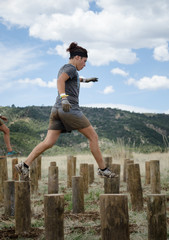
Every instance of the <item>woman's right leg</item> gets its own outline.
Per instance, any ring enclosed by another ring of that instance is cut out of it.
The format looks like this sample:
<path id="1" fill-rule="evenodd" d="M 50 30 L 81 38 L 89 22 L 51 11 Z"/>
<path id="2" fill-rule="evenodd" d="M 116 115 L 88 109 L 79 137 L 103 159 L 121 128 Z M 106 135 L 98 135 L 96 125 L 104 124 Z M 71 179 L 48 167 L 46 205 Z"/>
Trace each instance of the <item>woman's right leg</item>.
<path id="1" fill-rule="evenodd" d="M 43 142 L 40 143 L 34 148 L 25 161 L 25 164 L 29 166 L 30 166 L 33 160 L 35 159 L 42 153 L 53 146 L 56 142 L 58 139 L 61 132 L 61 130 L 48 130 L 46 137 Z"/>

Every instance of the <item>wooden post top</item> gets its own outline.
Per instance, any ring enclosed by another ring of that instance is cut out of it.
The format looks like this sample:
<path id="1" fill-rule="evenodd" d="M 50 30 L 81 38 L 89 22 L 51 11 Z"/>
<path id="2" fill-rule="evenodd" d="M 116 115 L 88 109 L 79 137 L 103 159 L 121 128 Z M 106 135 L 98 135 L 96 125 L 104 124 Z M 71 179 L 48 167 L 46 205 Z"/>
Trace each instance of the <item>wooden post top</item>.
<path id="1" fill-rule="evenodd" d="M 166 197 L 168 195 L 164 194 L 147 194 L 148 197 L 157 197 L 155 196 L 159 197 L 157 196 L 161 197 L 159 196 L 163 197 Z"/>
<path id="2" fill-rule="evenodd" d="M 61 196 L 61 197 L 65 195 L 63 194 L 44 194 L 44 197 L 50 197 L 59 196 L 57 197 Z"/>
<path id="3" fill-rule="evenodd" d="M 128 197 L 128 194 L 100 194 L 100 198 L 101 196 L 106 197 L 115 196 L 120 197 L 121 196 Z"/>
<path id="4" fill-rule="evenodd" d="M 50 162 L 50 166 L 56 166 L 56 162 Z"/>
<path id="5" fill-rule="evenodd" d="M 72 176 L 72 178 L 82 178 L 82 176 Z"/>
<path id="6" fill-rule="evenodd" d="M 3 182 L 10 182 L 8 183 L 12 182 L 16 182 L 13 180 L 7 180 Z"/>

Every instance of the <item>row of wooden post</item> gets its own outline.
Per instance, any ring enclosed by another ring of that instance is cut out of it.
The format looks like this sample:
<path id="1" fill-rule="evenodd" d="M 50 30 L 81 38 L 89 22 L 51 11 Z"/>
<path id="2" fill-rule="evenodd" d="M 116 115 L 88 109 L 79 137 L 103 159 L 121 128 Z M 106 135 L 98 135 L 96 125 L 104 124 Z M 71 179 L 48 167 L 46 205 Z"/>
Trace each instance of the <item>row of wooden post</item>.
<path id="1" fill-rule="evenodd" d="M 30 186 L 23 182 L 16 181 L 14 186 L 14 181 L 6 181 L 8 178 L 7 171 L 1 171 L 7 169 L 6 161 L 1 159 L 0 174 L 4 176 L 1 179 L 1 183 L 5 181 L 5 188 L 3 189 L 5 197 L 6 206 L 5 208 L 7 213 L 14 214 L 14 209 L 13 204 L 15 199 L 15 210 L 16 232 L 28 231 L 24 229 L 30 228 L 30 216 L 29 212 L 30 206 Z M 112 191 L 112 186 L 116 185 L 119 186 L 120 178 L 115 179 L 111 179 L 104 178 L 105 194 L 100 196 L 101 225 L 102 233 L 102 239 L 112 239 L 110 237 L 114 232 L 118 224 L 116 226 L 116 214 L 118 217 L 118 204 L 116 208 L 112 203 L 116 205 L 116 202 L 121 202 L 120 198 L 124 199 L 119 208 L 123 208 L 126 213 L 126 203 L 124 203 L 127 196 L 120 194 L 109 194 L 112 193 L 116 193 L 114 189 Z M 76 176 L 76 163 L 75 158 L 69 157 L 68 160 L 69 172 L 72 178 L 71 184 L 73 195 L 72 194 L 73 208 L 74 213 L 84 212 L 84 193 L 88 193 L 89 175 L 89 164 L 80 164 L 80 176 Z M 155 236 L 165 236 L 160 239 L 165 240 L 166 226 L 166 215 L 165 196 L 158 194 L 152 194 L 148 196 L 147 204 L 149 212 L 148 217 L 150 239 L 158 239 L 160 238 L 151 238 L 155 232 L 154 227 L 152 227 L 155 217 L 160 216 L 155 223 L 157 228 L 163 224 L 163 235 L 158 231 Z M 133 210 L 142 210 L 143 206 L 143 202 L 139 164 L 134 164 L 134 162 L 128 162 L 126 165 L 126 180 L 131 199 Z M 54 194 L 58 192 L 58 168 L 55 162 L 52 162 L 49 167 L 48 190 L 48 195 L 45 196 L 44 205 L 51 207 L 50 201 L 55 201 L 54 209 L 56 206 L 56 202 L 60 204 L 59 206 L 63 209 L 64 203 L 61 203 L 59 199 L 63 199 L 63 196 L 59 194 Z M 159 161 L 150 161 L 150 184 L 160 183 L 159 178 Z M 113 171 L 120 175 L 120 165 L 112 166 L 110 158 L 107 158 L 107 165 L 112 168 Z M 45 211 L 45 219 L 50 219 L 52 214 L 57 212 L 50 209 Z M 31 184 L 37 182 L 33 177 L 35 175 L 39 176 L 41 175 L 34 172 L 37 167 L 32 165 L 32 179 Z M 51 224 L 46 220 L 45 220 L 46 232 L 51 229 Z M 63 233 L 63 229 L 61 230 L 56 230 L 56 235 L 61 236 Z M 58 216 L 56 213 L 56 217 L 52 217 L 54 222 L 58 220 Z M 58 200 L 49 200 L 49 203 L 45 203 L 48 198 L 53 198 Z M 62 237 L 45 238 L 48 239 L 62 239 Z M 120 239 L 121 234 L 125 233 L 119 233 L 115 235 Z M 124 230 L 126 235 L 127 229 L 125 225 Z M 154 181 L 153 179 L 153 175 L 157 175 Z M 25 207 L 28 203 L 28 207 L 25 212 Z M 107 226 L 105 223 L 105 218 L 107 218 Z M 110 222 L 113 222 L 113 228 L 110 223 Z M 116 192 L 119 193 L 119 187 Z M 24 206 L 24 209 L 18 210 Z M 64 221 L 63 218 L 58 221 Z M 130 238 L 121 238 L 125 240 Z M 53 183 L 53 187 L 49 188 Z M 102 205 L 102 197 L 104 203 Z M 24 202 L 27 204 L 22 204 L 22 201 Z M 124 218 L 128 218 L 126 214 Z M 13 196 L 15 191 L 15 198 Z M 59 213 L 63 212 L 61 209 Z M 147 171 L 145 175 L 148 175 Z M 112 200 L 109 200 L 109 196 Z M 10 204 L 8 204 L 10 198 Z M 24 215 L 26 211 L 26 216 Z M 127 213 L 128 215 L 128 208 Z"/>
<path id="2" fill-rule="evenodd" d="M 134 164 L 134 160 L 127 160 L 125 165 L 124 163 L 124 172 L 125 180 L 127 183 L 127 190 L 130 193 L 132 209 L 137 211 L 141 211 L 143 208 L 143 194 L 141 180 L 140 168 L 139 164 Z M 104 178 L 104 193 L 110 194 L 111 193 L 116 194 L 114 193 L 119 193 L 120 183 L 120 165 L 118 164 L 112 164 L 112 160 L 110 157 L 105 159 L 109 168 L 119 176 L 119 177 L 111 179 L 107 178 Z M 146 171 L 146 175 L 148 174 L 150 175 L 151 183 L 151 194 L 160 194 L 160 172 L 159 161 L 157 160 L 153 160 L 149 162 L 150 168 L 149 166 L 149 171 L 150 172 Z M 88 168 L 88 164 L 80 164 L 80 174 L 83 178 L 84 189 L 84 193 L 88 193 L 88 175 L 89 171 Z M 71 176 L 76 173 L 72 171 L 72 174 L 68 176 L 68 184 L 70 181 L 70 176 L 73 177 Z M 73 165 L 73 161 L 72 160 L 72 165 L 68 164 L 68 168 L 69 167 Z M 72 186 L 69 183 L 68 186 Z M 69 174 L 70 174 L 70 168 L 69 170 Z M 147 167 L 147 162 L 146 165 Z"/>
<path id="3" fill-rule="evenodd" d="M 110 240 L 108 239 L 117 240 L 121 239 L 125 240 L 129 240 L 129 227 L 128 204 L 128 199 L 127 195 L 123 194 L 100 194 L 100 204 L 101 226 L 101 239 L 104 240 Z M 59 240 L 64 239 L 64 194 L 45 194 L 44 197 L 45 226 L 45 240 Z M 19 234 L 30 231 L 31 227 L 31 210 L 30 191 L 30 187 L 29 182 L 21 181 L 5 181 L 6 188 L 15 189 L 15 232 Z M 147 197 L 147 208 L 148 230 L 148 240 L 167 240 L 166 210 L 166 200 L 165 195 L 159 194 L 148 194 Z M 75 212 L 84 212 L 84 208 L 82 208 L 84 205 L 82 177 L 78 177 L 74 176 L 72 180 L 73 194 L 73 205 L 76 210 Z"/>
<path id="4" fill-rule="evenodd" d="M 106 166 L 109 166 L 113 172 L 115 172 L 118 176 L 119 174 L 119 178 L 111 179 L 104 179 L 104 192 L 107 193 L 119 193 L 120 181 L 120 164 L 112 164 L 112 157 L 105 157 L 104 159 L 106 163 Z M 80 166 L 80 176 L 82 176 L 83 177 L 84 193 L 88 193 L 88 191 L 89 185 L 93 183 L 94 181 L 94 166 L 93 164 L 81 163 Z M 70 156 L 69 156 L 67 160 L 67 186 L 68 188 L 72 187 L 72 177 L 75 176 L 76 176 L 76 157 Z"/>
<path id="5" fill-rule="evenodd" d="M 112 171 L 116 173 L 119 177 L 114 179 L 104 178 L 104 190 L 105 194 L 100 195 L 101 232 L 101 240 L 117 240 L 121 239 L 126 240 L 130 240 L 129 233 L 128 199 L 127 195 L 119 194 L 120 181 L 120 164 L 112 164 L 112 157 L 106 157 L 105 160 L 106 164 Z M 94 168 L 92 164 L 80 164 L 80 176 L 76 176 L 76 157 L 70 156 L 67 161 L 67 187 L 72 187 L 72 201 L 73 213 L 84 213 L 84 193 L 88 193 L 88 185 L 94 182 Z M 149 194 L 147 197 L 147 208 L 148 230 L 148 240 L 167 240 L 166 210 L 166 200 L 165 195 L 157 194 Z M 55 209 L 45 210 L 45 219 L 46 239 L 64 239 L 64 234 L 63 227 L 64 223 L 63 214 L 64 198 L 62 194 L 45 195 L 45 206 L 48 206 L 51 201 L 59 203 L 57 206 L 53 205 Z M 130 193 L 133 210 L 139 211 L 143 209 L 143 199 L 141 183 L 141 178 L 139 164 L 134 164 L 134 160 L 127 160 L 127 164 L 124 167 L 124 177 L 126 177 L 127 185 L 127 189 Z M 152 189 L 158 189 L 155 184 L 159 185 L 159 161 L 151 161 L 151 178 Z M 57 217 L 59 217 L 58 213 L 60 212 L 60 224 L 58 224 L 58 219 L 55 218 L 56 214 L 52 217 L 52 215 L 57 209 Z M 53 218 L 52 224 L 53 228 L 52 230 L 50 222 Z M 158 176 L 154 180 L 153 175 Z M 146 175 L 150 173 L 146 171 Z"/>
<path id="6" fill-rule="evenodd" d="M 151 190 L 152 193 L 160 193 L 160 164 L 159 160 L 150 160 L 145 162 L 145 184 L 147 185 L 151 184 L 152 185 Z M 128 165 L 130 164 L 134 164 L 134 160 L 126 159 L 124 160 L 123 177 L 123 181 L 126 182 L 127 182 L 128 174 Z"/>
<path id="7" fill-rule="evenodd" d="M 127 189 L 129 192 L 131 197 L 131 201 L 132 209 L 140 212 L 143 208 L 143 195 L 142 191 L 140 171 L 139 164 L 134 164 L 134 160 L 128 160 L 128 159 L 124 161 L 124 169 L 123 178 L 127 183 Z M 120 183 L 120 164 L 112 164 L 112 157 L 106 157 L 105 160 L 106 164 L 112 171 L 116 173 L 119 177 L 114 179 L 104 178 L 104 193 L 107 194 L 114 193 L 119 193 Z M 160 183 L 159 165 L 159 161 L 149 161 L 149 168 L 147 168 L 147 161 L 146 164 L 146 176 L 150 176 L 150 168 L 151 170 L 151 183 L 153 191 L 150 193 L 160 193 L 159 189 Z M 48 194 L 54 194 L 59 192 L 58 173 L 58 167 L 56 166 L 56 162 L 51 162 L 49 169 L 48 176 Z M 94 164 L 87 165 L 89 164 L 80 164 L 80 175 L 83 179 L 83 192 L 88 194 L 88 184 L 94 181 Z M 38 188 L 38 181 L 41 177 L 41 171 L 38 170 L 41 169 L 41 157 L 32 163 L 30 174 L 31 176 L 31 193 L 37 192 Z M 76 158 L 72 156 L 68 156 L 67 163 L 67 186 L 72 188 L 72 181 L 69 180 L 73 177 L 72 176 L 76 175 Z M 2 168 L 0 169 L 4 169 L 1 180 L 3 181 L 7 179 L 7 171 L 4 170 L 7 169 L 7 164 L 4 157 L 1 162 Z M 19 179 L 16 172 L 12 169 L 13 175 L 12 175 L 15 180 Z M 13 159 L 12 164 L 13 165 L 17 163 L 17 159 Z M 77 181 L 81 181 L 78 177 L 75 182 L 77 184 L 81 184 Z M 2 183 L 1 193 L 4 191 Z M 84 205 L 79 208 L 84 209 Z M 4 194 L 1 194 L 1 199 Z"/>
<path id="8" fill-rule="evenodd" d="M 146 168 L 145 174 L 146 184 L 151 184 L 151 194 L 160 194 L 160 177 L 159 160 L 153 160 L 145 163 L 145 170 Z M 135 189 L 137 184 L 137 191 L 141 192 L 141 183 L 139 165 L 135 165 L 133 160 L 126 159 L 124 162 L 123 175 L 123 181 L 127 182 L 127 191 L 129 191 L 129 185 L 131 185 L 131 190 L 133 190 L 132 185 L 134 181 L 138 182 L 134 185 Z M 120 181 L 120 165 L 118 164 L 112 164 L 112 157 L 105 157 L 104 159 L 108 167 L 119 176 L 119 178 L 113 179 L 113 182 L 106 178 L 104 181 L 104 193 L 119 193 Z M 31 184 L 31 193 L 37 192 L 38 188 L 38 180 L 41 179 L 41 156 L 35 160 L 31 166 L 30 172 Z M 94 182 L 94 164 L 80 164 L 80 175 L 83 176 L 84 193 L 88 193 L 88 185 Z M 48 181 L 48 193 L 58 193 L 58 168 L 55 162 L 52 162 L 49 168 Z M 72 176 L 76 176 L 76 157 L 68 156 L 67 161 L 67 187 L 72 187 Z M 0 177 L 0 186 L 2 185 L 0 192 L 0 203 L 3 199 L 3 192 L 4 190 L 2 182 L 8 179 L 7 162 L 5 157 L 1 159 L 0 164 L 0 172 Z M 14 165 L 18 163 L 18 158 L 12 160 L 12 179 L 16 181 L 20 179 L 14 167 Z M 128 179 L 128 175 L 130 176 Z"/>

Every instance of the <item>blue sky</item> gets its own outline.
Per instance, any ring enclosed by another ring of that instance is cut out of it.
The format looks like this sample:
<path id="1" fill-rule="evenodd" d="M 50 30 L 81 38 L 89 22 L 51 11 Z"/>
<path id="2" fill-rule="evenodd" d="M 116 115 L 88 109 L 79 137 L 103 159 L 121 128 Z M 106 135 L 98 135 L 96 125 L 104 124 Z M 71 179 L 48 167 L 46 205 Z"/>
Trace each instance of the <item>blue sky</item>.
<path id="1" fill-rule="evenodd" d="M 94 1 L 84 0 L 79 1 L 77 0 L 31 0 L 27 1 L 23 0 L 0 0 L 0 102 L 0 106 L 10 106 L 14 104 L 21 107 L 34 105 L 43 106 L 53 106 L 57 93 L 56 83 L 57 79 L 57 72 L 62 65 L 68 62 L 68 56 L 65 50 L 71 42 L 75 41 L 80 45 L 88 49 L 89 57 L 86 66 L 78 75 L 85 77 L 98 77 L 99 82 L 91 84 L 81 84 L 80 97 L 80 106 L 109 107 L 138 112 L 164 113 L 169 114 L 169 49 L 168 45 L 169 39 L 169 2 L 166 0 L 159 0 L 155 1 L 151 0 L 131 0 L 127 1 L 123 0 L 98 0 Z"/>

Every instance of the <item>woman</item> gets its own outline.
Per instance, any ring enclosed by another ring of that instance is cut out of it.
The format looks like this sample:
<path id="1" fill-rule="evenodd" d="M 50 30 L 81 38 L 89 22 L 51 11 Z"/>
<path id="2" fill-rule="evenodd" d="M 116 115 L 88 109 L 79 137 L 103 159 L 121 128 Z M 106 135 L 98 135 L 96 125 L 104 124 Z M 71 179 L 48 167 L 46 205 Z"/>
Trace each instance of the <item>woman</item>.
<path id="1" fill-rule="evenodd" d="M 83 79 L 79 79 L 78 71 L 82 70 L 85 66 L 88 57 L 87 50 L 79 46 L 74 42 L 72 42 L 67 50 L 70 54 L 69 63 L 64 65 L 59 71 L 58 76 L 57 82 L 58 94 L 56 101 L 51 111 L 49 126 L 46 138 L 41 143 L 36 146 L 25 161 L 20 163 L 15 166 L 19 173 L 20 173 L 23 180 L 29 180 L 29 167 L 34 159 L 38 157 L 42 153 L 46 150 L 50 148 L 55 144 L 59 137 L 61 133 L 66 132 L 70 132 L 73 130 L 77 130 L 85 136 L 89 140 L 90 146 L 91 151 L 99 167 L 98 172 L 99 175 L 107 177 L 115 177 L 115 174 L 108 169 L 106 167 L 102 157 L 98 143 L 98 137 L 94 129 L 87 118 L 83 114 L 79 107 L 79 95 L 80 81 L 87 82 L 93 81 L 97 81 L 97 78 Z"/>
<path id="2" fill-rule="evenodd" d="M 12 149 L 10 142 L 10 132 L 9 128 L 2 122 L 5 121 L 9 121 L 8 120 L 4 115 L 3 117 L 0 113 L 0 119 L 1 119 L 4 121 L 2 121 L 0 120 L 0 131 L 2 131 L 4 135 L 4 141 L 6 145 L 7 151 L 7 156 L 12 156 L 17 154 L 18 153 L 13 150 Z"/>

